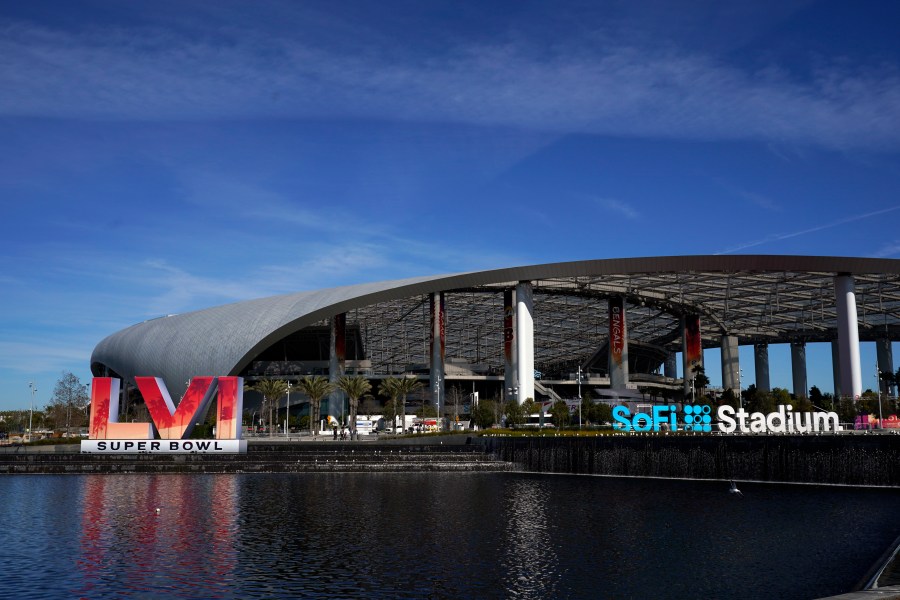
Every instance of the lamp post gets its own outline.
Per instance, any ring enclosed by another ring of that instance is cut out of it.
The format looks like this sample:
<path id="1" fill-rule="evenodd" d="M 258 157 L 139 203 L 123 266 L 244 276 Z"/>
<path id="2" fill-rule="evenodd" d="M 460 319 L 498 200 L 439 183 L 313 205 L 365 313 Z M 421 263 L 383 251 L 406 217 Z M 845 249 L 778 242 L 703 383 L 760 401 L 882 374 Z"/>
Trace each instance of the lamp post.
<path id="1" fill-rule="evenodd" d="M 285 434 L 288 438 L 289 424 L 290 397 L 290 393 L 292 386 L 291 381 L 287 381 L 287 402 L 286 409 L 285 430 Z"/>
<path id="2" fill-rule="evenodd" d="M 743 369 L 739 369 L 738 384 L 738 388 L 739 392 L 738 394 L 739 404 L 739 408 L 743 409 L 742 398 L 742 387 Z"/>
<path id="3" fill-rule="evenodd" d="M 876 363 L 876 384 L 878 392 L 879 422 L 879 429 L 883 429 L 883 421 L 881 395 L 881 377 L 880 379 L 881 372 Z"/>
<path id="4" fill-rule="evenodd" d="M 33 415 L 34 398 L 36 391 L 36 387 L 33 382 L 29 382 L 29 387 L 31 391 L 31 401 L 29 421 L 28 436 L 29 441 L 33 440 L 32 439 Z"/>
<path id="5" fill-rule="evenodd" d="M 442 424 L 441 411 L 442 400 L 441 395 L 441 384 L 442 378 L 440 374 L 435 376 L 435 388 L 434 393 L 436 409 L 436 423 L 438 432 L 443 430 Z M 403 429 L 405 432 L 405 395 L 404 398 L 404 412 L 403 410 L 404 418 Z"/>
<path id="6" fill-rule="evenodd" d="M 582 396 L 581 392 L 582 376 L 582 369 L 579 364 L 577 374 L 578 391 L 579 409 L 579 430 L 582 426 Z"/>

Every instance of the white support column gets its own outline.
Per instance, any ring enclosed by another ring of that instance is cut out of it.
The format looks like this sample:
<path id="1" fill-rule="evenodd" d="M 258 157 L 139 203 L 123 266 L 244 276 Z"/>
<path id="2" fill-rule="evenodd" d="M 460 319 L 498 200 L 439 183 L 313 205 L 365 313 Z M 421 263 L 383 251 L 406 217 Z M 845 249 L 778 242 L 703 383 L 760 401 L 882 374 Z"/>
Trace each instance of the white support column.
<path id="1" fill-rule="evenodd" d="M 334 384 L 344 374 L 346 354 L 346 312 L 331 317 L 330 323 L 329 366 L 329 381 Z M 323 413 L 338 420 L 346 416 L 342 411 L 344 399 L 342 390 L 334 389 L 329 396 L 328 407 Z"/>
<path id="2" fill-rule="evenodd" d="M 808 397 L 807 367 L 806 362 L 806 344 L 803 342 L 791 342 L 791 349 L 792 376 L 793 386 L 793 391 L 795 398 Z"/>
<path id="3" fill-rule="evenodd" d="M 892 374 L 894 372 L 892 354 L 891 340 L 888 338 L 880 338 L 876 341 L 877 357 L 877 362 L 878 370 L 882 373 Z M 889 396 L 894 395 L 893 390 L 893 386 L 880 379 L 879 384 L 882 394 Z"/>
<path id="4" fill-rule="evenodd" d="M 839 340 L 835 339 L 831 341 L 832 355 L 833 379 L 835 401 L 839 401 L 841 396 L 841 368 L 839 344 Z"/>
<path id="5" fill-rule="evenodd" d="M 855 284 L 851 275 L 837 275 L 834 279 L 841 372 L 841 396 L 851 397 L 854 401 L 862 394 L 862 379 L 861 375 L 858 320 L 855 298 Z"/>
<path id="6" fill-rule="evenodd" d="M 439 423 L 442 413 L 445 385 L 444 377 L 445 335 L 445 313 L 444 294 L 443 292 L 430 295 L 431 303 L 431 332 L 430 341 L 431 347 L 430 370 L 430 388 L 434 405 L 438 412 Z"/>
<path id="7" fill-rule="evenodd" d="M 727 390 L 730 389 L 737 396 L 740 392 L 739 388 L 740 382 L 739 348 L 737 336 L 727 335 L 721 336 L 721 364 L 723 388 Z"/>
<path id="8" fill-rule="evenodd" d="M 754 359 L 756 378 L 756 389 L 763 392 L 771 392 L 769 372 L 768 344 L 761 344 L 754 344 Z"/>
<path id="9" fill-rule="evenodd" d="M 516 289 L 516 320 L 517 326 L 516 337 L 518 384 L 517 402 L 521 404 L 528 398 L 534 399 L 534 336 L 533 313 L 533 288 L 531 282 L 520 282 Z"/>
<path id="10" fill-rule="evenodd" d="M 609 354 L 608 369 L 610 380 L 610 388 L 616 390 L 624 390 L 629 379 L 627 327 L 626 322 L 626 309 L 624 297 L 616 296 L 608 299 L 609 345 Z"/>

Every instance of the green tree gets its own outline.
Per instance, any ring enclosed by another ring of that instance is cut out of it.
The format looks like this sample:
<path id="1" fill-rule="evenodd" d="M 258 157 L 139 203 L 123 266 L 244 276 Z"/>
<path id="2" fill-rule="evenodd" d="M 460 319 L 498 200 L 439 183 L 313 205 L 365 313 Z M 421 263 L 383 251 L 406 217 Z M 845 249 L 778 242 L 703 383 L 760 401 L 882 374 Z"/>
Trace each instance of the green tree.
<path id="1" fill-rule="evenodd" d="M 402 401 L 401 402 L 401 418 L 405 428 L 405 408 L 407 397 L 410 394 L 420 390 L 425 386 L 414 377 L 405 377 L 400 379 L 400 389 Z"/>
<path id="2" fill-rule="evenodd" d="M 252 384 L 245 385 L 245 389 L 257 392 L 263 396 L 263 405 L 260 410 L 261 415 L 268 413 L 268 426 L 270 438 L 274 433 L 275 426 L 274 419 L 274 412 L 277 407 L 278 401 L 288 393 L 288 385 L 286 381 L 269 379 L 263 379 L 257 381 Z"/>
<path id="3" fill-rule="evenodd" d="M 304 376 L 298 383 L 298 388 L 310 398 L 310 417 L 309 421 L 310 433 L 315 435 L 319 423 L 321 402 L 323 398 L 331 393 L 334 389 L 334 385 L 324 376 Z"/>
<path id="4" fill-rule="evenodd" d="M 816 406 L 823 408 L 826 403 L 825 398 L 821 391 L 817 386 L 813 385 L 809 390 L 808 397 L 811 403 Z"/>
<path id="5" fill-rule="evenodd" d="M 840 422 L 853 424 L 858 413 L 857 407 L 851 398 L 844 398 L 839 401 L 837 413 L 838 412 Z"/>
<path id="6" fill-rule="evenodd" d="M 396 418 L 398 414 L 398 403 L 399 393 L 396 389 L 397 378 L 389 377 L 381 381 L 378 387 L 378 394 L 387 398 L 382 409 L 382 415 L 386 424 L 390 422 L 393 429 L 396 425 Z"/>
<path id="7" fill-rule="evenodd" d="M 709 378 L 705 373 L 705 369 L 702 364 L 697 364 L 692 369 L 694 376 L 694 385 L 697 396 L 702 397 L 705 393 L 705 389 L 709 386 L 710 382 Z"/>
<path id="8" fill-rule="evenodd" d="M 564 400 L 557 400 L 550 408 L 550 413 L 552 421 L 557 428 L 558 429 L 570 423 L 570 415 L 568 407 Z"/>
<path id="9" fill-rule="evenodd" d="M 369 395 L 370 396 L 364 396 L 361 403 L 360 410 L 363 414 L 371 416 L 372 415 L 377 414 L 383 411 L 383 407 L 381 405 L 373 396 Z"/>
<path id="10" fill-rule="evenodd" d="M 474 410 L 473 419 L 476 425 L 482 429 L 487 429 L 496 423 L 496 407 L 494 401 L 485 399 L 480 401 L 478 405 Z"/>
<path id="11" fill-rule="evenodd" d="M 890 371 L 884 372 L 879 371 L 879 377 L 882 383 L 880 389 L 886 394 L 890 394 L 892 387 L 897 383 L 896 374 Z"/>
<path id="12" fill-rule="evenodd" d="M 755 384 L 750 384 L 745 390 L 741 391 L 741 395 L 744 407 L 748 409 L 756 404 L 757 400 L 757 396 L 760 392 Z"/>
<path id="13" fill-rule="evenodd" d="M 860 398 L 856 403 L 856 406 L 858 414 L 871 414 L 878 415 L 878 394 L 874 391 L 870 389 L 866 389 L 862 394 Z"/>
<path id="14" fill-rule="evenodd" d="M 809 412 L 813 411 L 813 404 L 808 397 L 804 396 L 798 397 L 791 397 L 790 404 L 796 412 Z"/>
<path id="15" fill-rule="evenodd" d="M 723 393 L 719 402 L 719 405 L 727 405 L 732 407 L 737 408 L 739 404 L 738 397 L 731 388 L 725 389 Z"/>
<path id="16" fill-rule="evenodd" d="M 525 422 L 525 413 L 523 409 L 523 405 L 520 405 L 516 400 L 510 400 L 504 407 L 504 412 L 506 419 L 507 427 L 514 428 L 521 425 Z"/>
<path id="17" fill-rule="evenodd" d="M 539 409 L 534 399 L 529 397 L 525 399 L 521 406 L 525 420 L 527 420 L 532 415 L 539 412 Z"/>
<path id="18" fill-rule="evenodd" d="M 86 385 L 82 384 L 79 378 L 71 372 L 65 371 L 55 385 L 52 397 L 45 410 L 54 422 L 57 430 L 65 426 L 67 438 L 71 435 L 71 426 L 80 427 L 85 426 L 87 419 L 86 409 L 90 402 Z"/>
<path id="19" fill-rule="evenodd" d="M 612 407 L 608 404 L 604 402 L 591 403 L 589 411 L 588 418 L 593 424 L 600 425 L 612 422 Z"/>
<path id="20" fill-rule="evenodd" d="M 350 440 L 357 438 L 356 421 L 357 412 L 360 398 L 371 392 L 372 386 L 365 377 L 358 375 L 352 377 L 344 375 L 340 377 L 336 383 L 336 387 L 344 392 L 348 396 L 349 402 Z"/>

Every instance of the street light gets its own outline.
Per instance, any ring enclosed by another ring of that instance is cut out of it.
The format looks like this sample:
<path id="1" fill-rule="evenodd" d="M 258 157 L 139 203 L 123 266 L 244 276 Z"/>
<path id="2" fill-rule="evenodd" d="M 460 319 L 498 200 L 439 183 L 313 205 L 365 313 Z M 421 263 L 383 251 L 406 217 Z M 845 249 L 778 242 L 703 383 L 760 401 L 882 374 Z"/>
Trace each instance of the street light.
<path id="1" fill-rule="evenodd" d="M 743 409 L 742 398 L 742 387 L 743 369 L 739 369 L 738 384 L 738 388 L 739 392 L 738 394 L 739 404 L 739 408 Z"/>
<path id="2" fill-rule="evenodd" d="M 436 409 L 436 420 L 437 428 L 438 432 L 443 430 L 442 424 L 441 411 L 442 400 L 441 395 L 441 383 L 442 379 L 439 373 L 435 378 L 435 386 L 434 393 Z M 404 412 L 403 410 L 404 418 L 403 429 L 405 432 L 405 396 L 404 399 Z"/>
<path id="3" fill-rule="evenodd" d="M 881 372 L 876 363 L 876 384 L 878 392 L 879 420 L 879 429 L 883 429 L 883 421 L 881 395 L 881 377 L 880 379 Z"/>
<path id="4" fill-rule="evenodd" d="M 579 364 L 577 374 L 578 391 L 579 409 L 579 431 L 582 426 L 582 396 L 581 392 L 582 376 L 582 369 Z"/>
<path id="5" fill-rule="evenodd" d="M 30 410 L 28 436 L 30 442 L 32 439 L 33 415 L 34 396 L 36 392 L 36 388 L 33 382 L 29 382 L 29 387 L 31 390 L 31 403 Z"/>
<path id="6" fill-rule="evenodd" d="M 285 434 L 288 438 L 289 417 L 290 403 L 290 393 L 292 386 L 291 382 L 289 380 L 287 383 L 287 402 L 286 409 L 285 430 Z"/>

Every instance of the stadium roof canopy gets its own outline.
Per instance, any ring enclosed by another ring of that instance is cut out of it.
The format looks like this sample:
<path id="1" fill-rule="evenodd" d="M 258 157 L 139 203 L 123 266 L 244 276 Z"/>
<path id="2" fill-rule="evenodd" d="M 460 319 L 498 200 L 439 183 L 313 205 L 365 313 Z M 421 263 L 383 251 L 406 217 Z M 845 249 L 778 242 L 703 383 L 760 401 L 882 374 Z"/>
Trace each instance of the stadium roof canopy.
<path id="1" fill-rule="evenodd" d="M 535 368 L 543 371 L 561 370 L 586 361 L 607 341 L 607 298 L 618 295 L 627 298 L 628 340 L 681 351 L 681 315 L 700 314 L 704 347 L 718 346 L 722 334 L 737 336 L 741 344 L 832 340 L 837 337 L 834 277 L 840 274 L 852 275 L 855 284 L 860 340 L 900 337 L 900 260 L 817 256 L 729 255 L 660 257 L 576 261 L 370 283 L 256 299 L 142 322 L 102 339 L 93 352 L 91 365 L 94 375 L 112 373 L 132 381 L 135 375 L 162 376 L 172 392 L 183 391 L 187 380 L 194 375 L 241 375 L 265 351 L 307 327 L 325 324 L 335 314 L 347 313 L 347 328 L 355 327 L 374 376 L 404 372 L 412 364 L 428 364 L 429 293 L 445 292 L 447 356 L 451 359 L 502 368 L 503 292 L 521 281 L 533 281 Z"/>

